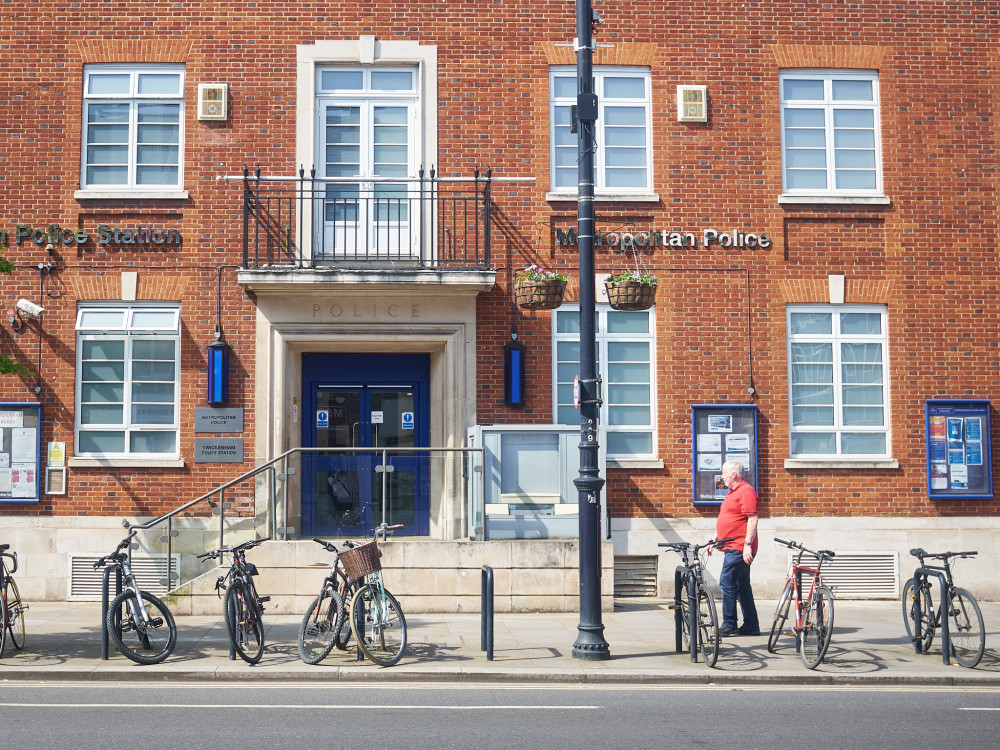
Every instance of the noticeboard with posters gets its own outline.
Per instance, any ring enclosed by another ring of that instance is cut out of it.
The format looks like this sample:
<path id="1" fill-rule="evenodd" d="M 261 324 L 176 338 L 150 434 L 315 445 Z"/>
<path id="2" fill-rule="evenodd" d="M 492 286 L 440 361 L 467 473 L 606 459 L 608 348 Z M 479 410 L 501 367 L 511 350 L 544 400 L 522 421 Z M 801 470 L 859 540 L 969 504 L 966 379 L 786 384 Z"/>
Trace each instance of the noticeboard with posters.
<path id="1" fill-rule="evenodd" d="M 928 495 L 933 498 L 988 498 L 993 496 L 990 427 L 990 400 L 960 399 L 932 399 L 925 403 L 925 424 Z"/>
<path id="2" fill-rule="evenodd" d="M 30 503 L 39 501 L 41 428 L 40 403 L 22 403 L 0 402 L 0 503 Z"/>
<path id="3" fill-rule="evenodd" d="M 693 500 L 696 505 L 720 505 L 728 491 L 722 480 L 722 465 L 728 461 L 738 460 L 745 468 L 745 478 L 753 487 L 757 488 L 757 406 L 752 404 L 700 404 L 692 406 Z"/>

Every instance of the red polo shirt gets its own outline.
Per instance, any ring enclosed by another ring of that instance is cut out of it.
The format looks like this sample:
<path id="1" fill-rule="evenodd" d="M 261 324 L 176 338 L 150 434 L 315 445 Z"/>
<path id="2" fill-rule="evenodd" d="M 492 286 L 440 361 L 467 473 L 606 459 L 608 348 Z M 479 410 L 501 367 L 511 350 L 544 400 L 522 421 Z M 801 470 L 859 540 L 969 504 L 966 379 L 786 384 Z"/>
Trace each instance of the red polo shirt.
<path id="1" fill-rule="evenodd" d="M 743 550 L 746 539 L 748 517 L 758 515 L 758 497 L 756 491 L 745 480 L 741 480 L 736 486 L 731 489 L 722 503 L 716 525 L 716 539 L 735 537 L 733 541 L 724 545 L 723 550 Z M 752 554 L 756 557 L 758 540 L 755 536 L 751 548 Z"/>

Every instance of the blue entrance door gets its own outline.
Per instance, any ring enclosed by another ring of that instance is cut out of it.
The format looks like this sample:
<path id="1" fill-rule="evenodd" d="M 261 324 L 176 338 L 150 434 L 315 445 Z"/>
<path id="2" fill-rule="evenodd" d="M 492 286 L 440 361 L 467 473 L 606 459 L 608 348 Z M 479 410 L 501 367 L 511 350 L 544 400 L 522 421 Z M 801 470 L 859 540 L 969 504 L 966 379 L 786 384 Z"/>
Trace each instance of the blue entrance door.
<path id="1" fill-rule="evenodd" d="M 429 482 L 428 459 L 426 453 L 395 450 L 427 447 L 429 436 L 427 414 L 429 367 L 429 355 L 347 354 L 315 354 L 303 356 L 303 388 L 305 407 L 302 438 L 304 447 L 339 448 L 346 450 L 323 454 L 304 454 L 303 466 L 302 522 L 304 535 L 360 537 L 385 520 L 391 524 L 404 523 L 403 535 L 427 535 L 429 531 Z"/>

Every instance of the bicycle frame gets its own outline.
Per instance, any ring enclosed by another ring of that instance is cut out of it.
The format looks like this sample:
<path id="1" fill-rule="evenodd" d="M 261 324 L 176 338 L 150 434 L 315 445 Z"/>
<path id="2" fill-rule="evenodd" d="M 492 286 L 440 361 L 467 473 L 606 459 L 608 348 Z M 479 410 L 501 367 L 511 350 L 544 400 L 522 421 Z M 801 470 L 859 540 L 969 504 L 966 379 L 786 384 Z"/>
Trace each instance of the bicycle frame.
<path id="1" fill-rule="evenodd" d="M 914 606 L 913 610 L 914 614 L 913 625 L 915 634 L 921 632 L 919 621 L 922 609 L 921 602 L 923 587 L 930 575 L 939 579 L 940 597 L 938 611 L 934 611 L 933 600 L 928 601 L 927 609 L 936 628 L 940 628 L 942 644 L 942 656 L 944 665 L 950 665 L 951 640 L 949 618 L 942 615 L 950 605 L 951 593 L 954 587 L 954 582 L 948 555 L 963 556 L 970 553 L 945 553 L 943 557 L 939 555 L 919 554 L 917 550 L 911 550 L 911 554 L 920 559 L 920 566 L 915 570 L 913 578 Z M 942 559 L 942 565 L 938 566 L 927 564 L 925 557 Z M 916 654 L 924 653 L 919 639 L 914 638 L 913 642 Z"/>
<path id="2" fill-rule="evenodd" d="M 801 560 L 806 550 L 801 548 L 793 564 L 788 580 L 792 580 L 792 594 L 794 598 L 795 610 L 795 627 L 796 632 L 802 631 L 805 608 L 805 604 L 809 602 L 815 590 L 822 585 L 821 570 L 823 558 L 819 557 L 819 563 L 815 568 L 801 564 Z M 805 597 L 802 596 L 801 581 L 803 573 L 812 573 L 812 582 Z"/>

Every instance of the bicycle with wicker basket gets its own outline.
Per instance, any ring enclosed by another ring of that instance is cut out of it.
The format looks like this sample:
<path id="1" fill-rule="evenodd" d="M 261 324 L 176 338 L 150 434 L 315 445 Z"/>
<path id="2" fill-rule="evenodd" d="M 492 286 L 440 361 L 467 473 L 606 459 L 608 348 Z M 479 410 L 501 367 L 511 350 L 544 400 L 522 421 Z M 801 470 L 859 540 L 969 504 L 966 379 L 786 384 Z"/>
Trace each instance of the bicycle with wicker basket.
<path id="1" fill-rule="evenodd" d="M 388 531 L 404 528 L 402 524 L 390 526 L 383 522 L 373 532 L 372 540 L 340 552 L 339 558 L 349 579 L 364 579 L 353 597 L 349 608 L 351 629 L 360 648 L 368 659 L 381 666 L 392 666 L 400 660 L 406 647 L 406 620 L 402 609 L 395 597 L 385 588 L 381 573 L 381 552 L 378 546 L 379 539 L 385 540 Z"/>

